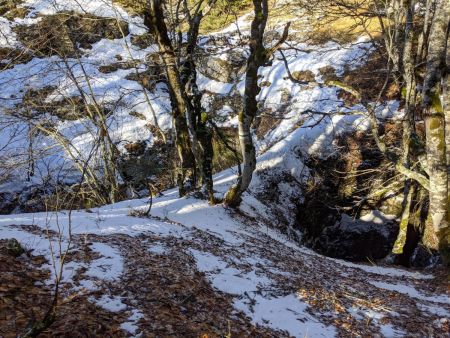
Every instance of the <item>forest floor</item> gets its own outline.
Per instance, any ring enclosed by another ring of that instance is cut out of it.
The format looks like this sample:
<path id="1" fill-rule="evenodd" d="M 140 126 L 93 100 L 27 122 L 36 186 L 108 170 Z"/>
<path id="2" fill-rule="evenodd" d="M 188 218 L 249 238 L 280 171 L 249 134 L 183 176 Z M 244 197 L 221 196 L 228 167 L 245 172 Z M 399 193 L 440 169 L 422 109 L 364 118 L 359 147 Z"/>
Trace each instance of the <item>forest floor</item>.
<path id="1" fill-rule="evenodd" d="M 42 318 L 51 304 L 55 283 L 55 272 L 62 274 L 57 318 L 42 336 L 87 337 L 285 337 L 331 337 L 335 336 L 394 337 L 448 337 L 450 333 L 450 292 L 446 273 L 438 268 L 420 271 L 369 264 L 357 264 L 325 257 L 301 246 L 275 229 L 278 224 L 273 216 L 282 214 L 291 222 L 302 190 L 293 182 L 302 182 L 308 171 L 298 153 L 310 154 L 316 151 L 325 157 L 333 150 L 333 141 L 339 133 L 355 129 L 366 130 L 371 126 L 363 115 L 361 106 L 343 102 L 337 88 L 323 85 L 325 78 L 323 71 L 332 66 L 332 76 L 343 77 L 346 69 L 359 69 L 373 49 L 363 38 L 343 47 L 331 42 L 311 47 L 293 39 L 294 49 L 285 51 L 290 68 L 300 74 L 312 74 L 312 85 L 300 86 L 287 79 L 284 61 L 277 57 L 271 66 L 261 70 L 263 86 L 259 99 L 271 112 L 286 111 L 282 119 L 265 121 L 270 127 L 263 138 L 257 140 L 258 166 L 239 213 L 193 197 L 179 198 L 174 189 L 154 199 L 150 217 L 139 217 L 148 207 L 147 199 L 127 201 L 90 210 L 0 215 L 0 337 L 17 337 Z M 131 45 L 131 35 L 124 39 L 101 39 L 81 59 L 87 67 L 83 70 L 71 59 L 78 78 L 86 71 L 93 80 L 93 91 L 105 104 L 114 103 L 119 96 L 123 107 L 133 107 L 133 117 L 128 109 L 119 109 L 111 118 L 111 134 L 119 141 L 135 142 L 152 140 L 146 124 L 152 120 L 139 83 L 126 79 L 135 69 L 120 69 L 111 73 L 102 73 L 98 67 L 117 63 L 117 56 L 124 60 L 145 60 L 147 54 L 156 52 L 153 46 L 141 49 L 134 46 L 129 56 L 123 44 Z M 67 79 L 56 58 L 35 59 L 2 72 L 2 97 L 11 97 L 11 108 L 30 88 L 41 89 L 51 82 L 71 94 L 77 88 Z M 57 9 L 51 1 L 30 1 L 35 7 L 26 19 L 2 20 L 0 28 L 10 40 L 0 38 L 0 44 L 17 43 L 15 35 L 10 33 L 15 26 L 36 23 L 47 15 L 63 10 L 77 10 L 82 5 L 91 14 L 117 17 L 116 11 L 106 7 L 103 0 L 61 1 Z M 218 55 L 236 44 L 235 53 L 246 55 L 237 38 L 250 27 L 249 15 L 245 15 L 229 27 L 203 40 L 205 51 Z M 86 129 L 84 121 L 60 121 L 59 128 L 81 153 L 89 153 L 89 136 L 97 133 Z M 240 76 L 231 83 L 219 82 L 203 75 L 198 77 L 200 89 L 221 97 L 239 96 L 246 76 Z M 169 131 L 171 118 L 165 87 L 158 86 L 150 95 L 162 128 Z M 28 155 L 29 141 L 25 138 L 16 140 L 17 128 L 0 135 L 12 145 L 2 156 L 7 159 L 21 151 Z M 38 165 L 36 172 L 46 173 L 50 162 L 59 176 L 62 163 L 69 163 L 64 152 L 60 151 Z M 223 195 L 237 174 L 230 169 L 216 176 L 215 189 Z M 382 117 L 398 116 L 399 103 L 391 100 L 377 107 L 377 113 Z M 16 238 L 27 251 L 15 259 L 6 248 L 10 238 Z M 130 23 L 130 34 L 145 34 L 140 21 L 123 13 L 122 17 Z M 236 127 L 237 117 L 222 105 L 223 127 Z M 22 184 L 25 171 L 18 170 L 17 180 L 8 184 L 15 188 Z M 36 140 L 36 149 L 48 149 L 51 139 Z M 296 16 L 300 36 L 302 22 L 298 13 L 281 8 L 282 13 Z M 308 111 L 330 113 L 330 117 L 304 115 Z M 256 194 L 263 192 L 269 197 L 265 204 L 258 200 Z M 222 37 L 228 42 L 224 46 L 214 44 Z M 331 112 L 350 112 L 346 116 Z"/>
<path id="2" fill-rule="evenodd" d="M 152 217 L 129 216 L 147 208 L 147 200 L 127 201 L 93 210 L 0 216 L 0 239 L 17 238 L 28 252 L 15 259 L 2 250 L 0 254 L 0 337 L 16 337 L 33 321 L 41 318 L 51 302 L 54 280 L 51 253 L 49 249 L 51 242 L 58 272 L 60 243 L 63 252 L 69 246 L 62 273 L 62 288 L 57 319 L 44 336 L 149 336 L 218 337 L 222 336 L 319 337 L 343 336 L 418 337 L 430 336 L 445 337 L 450 333 L 450 299 L 446 274 L 440 269 L 420 271 L 351 263 L 325 257 L 299 246 L 270 227 L 219 206 L 209 206 L 205 201 L 193 198 L 178 198 L 175 191 L 168 191 L 153 201 Z M 69 243 L 69 227 L 72 235 Z"/>

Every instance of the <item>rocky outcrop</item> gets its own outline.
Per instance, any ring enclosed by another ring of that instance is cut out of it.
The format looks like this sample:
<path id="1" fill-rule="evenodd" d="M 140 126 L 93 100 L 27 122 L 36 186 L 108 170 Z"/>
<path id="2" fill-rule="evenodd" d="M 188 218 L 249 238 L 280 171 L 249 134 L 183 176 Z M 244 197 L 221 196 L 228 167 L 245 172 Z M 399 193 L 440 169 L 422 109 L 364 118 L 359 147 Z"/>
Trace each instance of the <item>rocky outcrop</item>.
<path id="1" fill-rule="evenodd" d="M 237 81 L 244 72 L 245 70 L 246 59 L 242 53 L 235 51 L 231 51 L 226 54 L 227 58 L 221 58 L 217 56 L 214 56 L 204 51 L 199 57 L 198 71 L 207 77 L 213 80 L 226 83 L 233 83 Z"/>
<path id="2" fill-rule="evenodd" d="M 325 227 L 319 236 L 312 242 L 312 247 L 321 253 L 331 257 L 340 258 L 354 261 L 358 261 L 382 259 L 389 254 L 395 241 L 398 230 L 398 224 L 393 220 L 378 212 L 374 212 L 370 217 L 365 216 L 363 219 L 354 219 L 348 215 L 344 214 L 331 226 Z"/>
<path id="3" fill-rule="evenodd" d="M 43 16 L 41 20 L 34 24 L 29 26 L 25 25 L 16 26 L 14 30 L 17 35 L 18 40 L 37 57 L 42 57 L 54 55 L 69 57 L 76 56 L 76 48 L 91 49 L 93 44 L 105 38 L 110 39 L 116 39 L 129 35 L 129 30 L 128 23 L 114 19 L 98 17 L 90 14 L 81 14 L 70 12 L 62 12 L 54 15 Z"/>
<path id="4" fill-rule="evenodd" d="M 303 185 L 304 199 L 298 206 L 297 215 L 297 227 L 303 234 L 303 243 L 321 253 L 332 257 L 358 261 L 362 261 L 382 259 L 390 253 L 398 232 L 398 224 L 395 219 L 400 215 L 402 199 L 396 197 L 402 190 L 393 191 L 390 197 L 376 196 L 369 198 L 365 197 L 379 190 L 383 183 L 392 178 L 394 174 L 388 170 L 375 170 L 385 166 L 385 161 L 378 151 L 372 140 L 362 133 L 349 133 L 336 140 L 336 152 L 332 157 L 325 159 L 309 157 L 304 160 L 310 169 L 310 179 Z M 383 210 L 385 214 L 373 210 Z"/>

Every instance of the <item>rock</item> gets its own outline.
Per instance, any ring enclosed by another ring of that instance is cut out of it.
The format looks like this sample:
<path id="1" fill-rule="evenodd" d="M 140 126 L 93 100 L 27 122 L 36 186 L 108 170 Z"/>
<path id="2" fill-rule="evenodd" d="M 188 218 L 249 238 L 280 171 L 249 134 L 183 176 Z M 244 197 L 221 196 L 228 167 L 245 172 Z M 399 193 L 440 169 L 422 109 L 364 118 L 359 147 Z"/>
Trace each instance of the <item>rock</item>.
<path id="1" fill-rule="evenodd" d="M 70 57 L 77 56 L 73 45 L 77 45 L 81 48 L 86 49 L 91 49 L 93 44 L 103 39 L 117 39 L 129 34 L 128 22 L 120 21 L 120 29 L 116 19 L 99 17 L 89 14 L 80 14 L 72 12 L 60 12 L 58 14 L 43 16 L 41 20 L 32 25 L 19 25 L 14 27 L 14 31 L 17 35 L 19 41 L 28 49 L 38 57 L 49 56 L 54 55 Z"/>
<path id="2" fill-rule="evenodd" d="M 336 71 L 334 67 L 328 65 L 328 66 L 323 67 L 319 68 L 319 74 L 322 78 L 324 82 L 330 81 L 334 81 L 339 80 L 339 78 L 336 73 Z"/>
<path id="3" fill-rule="evenodd" d="M 0 1 L 0 14 L 1 16 L 6 18 L 12 22 L 15 18 L 19 18 L 23 19 L 30 11 L 30 9 L 26 7 L 17 7 L 25 1 L 21 0 L 3 0 L 5 1 Z"/>
<path id="4" fill-rule="evenodd" d="M 318 236 L 313 245 L 314 249 L 330 257 L 346 259 L 354 261 L 364 261 L 368 259 L 380 259 L 389 254 L 395 241 L 398 230 L 398 226 L 396 222 L 386 217 L 379 212 L 375 211 L 363 218 L 355 220 L 351 217 L 345 214 L 332 226 L 325 227 L 321 234 Z"/>
<path id="5" fill-rule="evenodd" d="M 129 60 L 131 61 L 120 62 L 116 62 L 108 65 L 103 65 L 98 68 L 98 70 L 102 73 L 106 74 L 114 72 L 120 69 L 124 70 L 133 68 L 137 66 L 138 62 Z"/>
<path id="6" fill-rule="evenodd" d="M 9 69 L 14 67 L 15 65 L 28 63 L 33 57 L 32 53 L 20 48 L 0 47 L 0 67 L 3 69 Z"/>
<path id="7" fill-rule="evenodd" d="M 17 197 L 14 193 L 8 192 L 0 192 L 0 214 L 10 214 L 16 207 L 17 201 Z"/>
<path id="8" fill-rule="evenodd" d="M 227 59 L 225 59 L 213 56 L 204 52 L 199 58 L 198 71 L 207 77 L 216 81 L 227 83 L 235 83 L 244 72 L 246 61 L 245 56 L 240 53 L 235 52 L 237 51 L 232 51 L 227 54 Z"/>
<path id="9" fill-rule="evenodd" d="M 412 267 L 419 268 L 431 267 L 435 266 L 440 263 L 441 259 L 438 252 L 432 250 L 428 248 L 421 244 L 419 244 L 415 249 L 410 259 L 410 264 Z"/>
<path id="10" fill-rule="evenodd" d="M 19 242 L 14 238 L 10 239 L 9 239 L 6 244 L 6 250 L 8 254 L 14 257 L 18 257 L 24 253 L 25 251 Z"/>
<path id="11" fill-rule="evenodd" d="M 158 65 L 150 65 L 147 70 L 143 71 L 136 72 L 132 72 L 125 77 L 127 80 L 139 82 L 145 88 L 150 91 L 152 91 L 155 89 L 155 85 L 160 82 L 164 82 L 166 78 L 165 75 L 164 69 Z"/>
<path id="12" fill-rule="evenodd" d="M 124 180 L 138 190 L 147 187 L 147 178 L 160 174 L 164 169 L 161 157 L 162 155 L 162 149 L 148 149 L 145 142 L 128 143 L 125 147 L 128 153 L 121 156 L 118 162 L 118 168 Z"/>
<path id="13" fill-rule="evenodd" d="M 304 71 L 296 71 L 292 72 L 292 76 L 295 80 L 305 82 L 314 82 L 315 80 L 315 75 L 312 71 L 308 70 Z"/>
<path id="14" fill-rule="evenodd" d="M 141 35 L 132 35 L 130 40 L 132 44 L 142 49 L 144 49 L 155 43 L 155 39 L 154 38 L 151 34 L 147 33 L 145 33 Z"/>

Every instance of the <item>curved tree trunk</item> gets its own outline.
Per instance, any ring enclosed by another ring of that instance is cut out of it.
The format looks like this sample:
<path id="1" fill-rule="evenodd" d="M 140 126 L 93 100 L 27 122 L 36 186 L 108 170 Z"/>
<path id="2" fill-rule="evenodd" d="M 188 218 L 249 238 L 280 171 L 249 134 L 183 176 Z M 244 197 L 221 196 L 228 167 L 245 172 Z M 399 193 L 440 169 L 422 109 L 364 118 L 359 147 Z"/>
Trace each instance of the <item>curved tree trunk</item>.
<path id="1" fill-rule="evenodd" d="M 267 57 L 263 42 L 264 33 L 268 17 L 268 5 L 267 0 L 253 0 L 255 16 L 251 25 L 250 50 L 250 55 L 247 61 L 247 67 L 245 81 L 244 106 L 243 110 L 239 114 L 239 121 L 238 128 L 240 145 L 243 159 L 243 171 L 236 184 L 232 186 L 225 196 L 224 203 L 229 206 L 235 207 L 240 204 L 242 193 L 249 187 L 256 164 L 256 154 L 251 133 L 251 126 L 256 115 L 257 111 L 257 100 L 256 98 L 260 91 L 258 84 L 258 69 L 265 64 Z"/>

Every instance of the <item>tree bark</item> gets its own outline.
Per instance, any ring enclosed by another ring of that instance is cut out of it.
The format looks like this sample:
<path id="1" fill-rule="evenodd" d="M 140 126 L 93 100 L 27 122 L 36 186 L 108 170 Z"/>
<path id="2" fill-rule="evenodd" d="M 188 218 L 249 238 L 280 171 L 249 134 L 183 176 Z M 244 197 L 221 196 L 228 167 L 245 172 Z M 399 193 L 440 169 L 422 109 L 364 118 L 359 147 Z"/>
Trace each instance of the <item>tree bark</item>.
<path id="1" fill-rule="evenodd" d="M 243 171 L 236 184 L 232 186 L 225 196 L 224 204 L 233 207 L 239 206 L 241 200 L 241 195 L 249 187 L 252 177 L 253 172 L 256 167 L 256 154 L 251 133 L 251 126 L 256 115 L 257 111 L 257 96 L 261 90 L 258 84 L 258 69 L 265 64 L 267 59 L 266 50 L 263 44 L 264 33 L 268 17 L 268 4 L 267 0 L 253 0 L 254 10 L 255 15 L 251 25 L 250 50 L 250 54 L 247 63 L 247 67 L 245 81 L 244 106 L 243 110 L 238 114 L 239 121 L 238 128 L 240 145 L 243 159 Z"/>
<path id="2" fill-rule="evenodd" d="M 442 102 L 440 96 L 442 92 L 441 82 L 446 61 L 447 39 L 450 11 L 450 5 L 447 0 L 438 0 L 434 20 L 430 34 L 426 71 L 423 88 L 423 99 L 425 118 L 427 159 L 430 179 L 430 196 L 429 221 L 432 228 L 427 227 L 425 237 L 427 244 L 434 248 L 439 249 L 444 259 L 448 263 L 450 258 L 449 254 L 450 236 L 449 211 L 449 202 L 447 156 L 445 130 L 445 116 Z"/>
<path id="3" fill-rule="evenodd" d="M 144 16 L 144 23 L 149 30 L 155 33 L 160 52 L 165 68 L 167 78 L 173 113 L 173 122 L 176 134 L 176 146 L 180 162 L 180 172 L 177 176 L 177 180 L 180 196 L 183 196 L 196 187 L 196 162 L 192 150 L 190 137 L 186 117 L 187 112 L 180 81 L 180 77 L 177 66 L 177 58 L 172 46 L 168 33 L 167 27 L 164 21 L 164 12 L 162 6 L 161 0 L 151 0 L 149 9 Z"/>
<path id="4" fill-rule="evenodd" d="M 215 203 L 213 185 L 212 170 L 213 172 L 212 163 L 213 156 L 212 135 L 211 130 L 208 125 L 208 115 L 201 105 L 202 94 L 199 89 L 197 83 L 197 71 L 194 57 L 199 31 L 201 21 L 204 15 L 202 9 L 203 1 L 200 1 L 197 5 L 193 16 L 191 16 L 186 0 L 184 0 L 185 14 L 189 23 L 189 29 L 187 33 L 187 43 L 183 62 L 180 73 L 182 85 L 184 89 L 184 98 L 186 103 L 188 126 L 192 136 L 193 152 L 200 169 L 202 184 L 205 188 L 208 196 L 208 199 L 211 204 Z M 207 4 L 208 9 L 215 1 L 215 0 L 210 0 Z"/>

